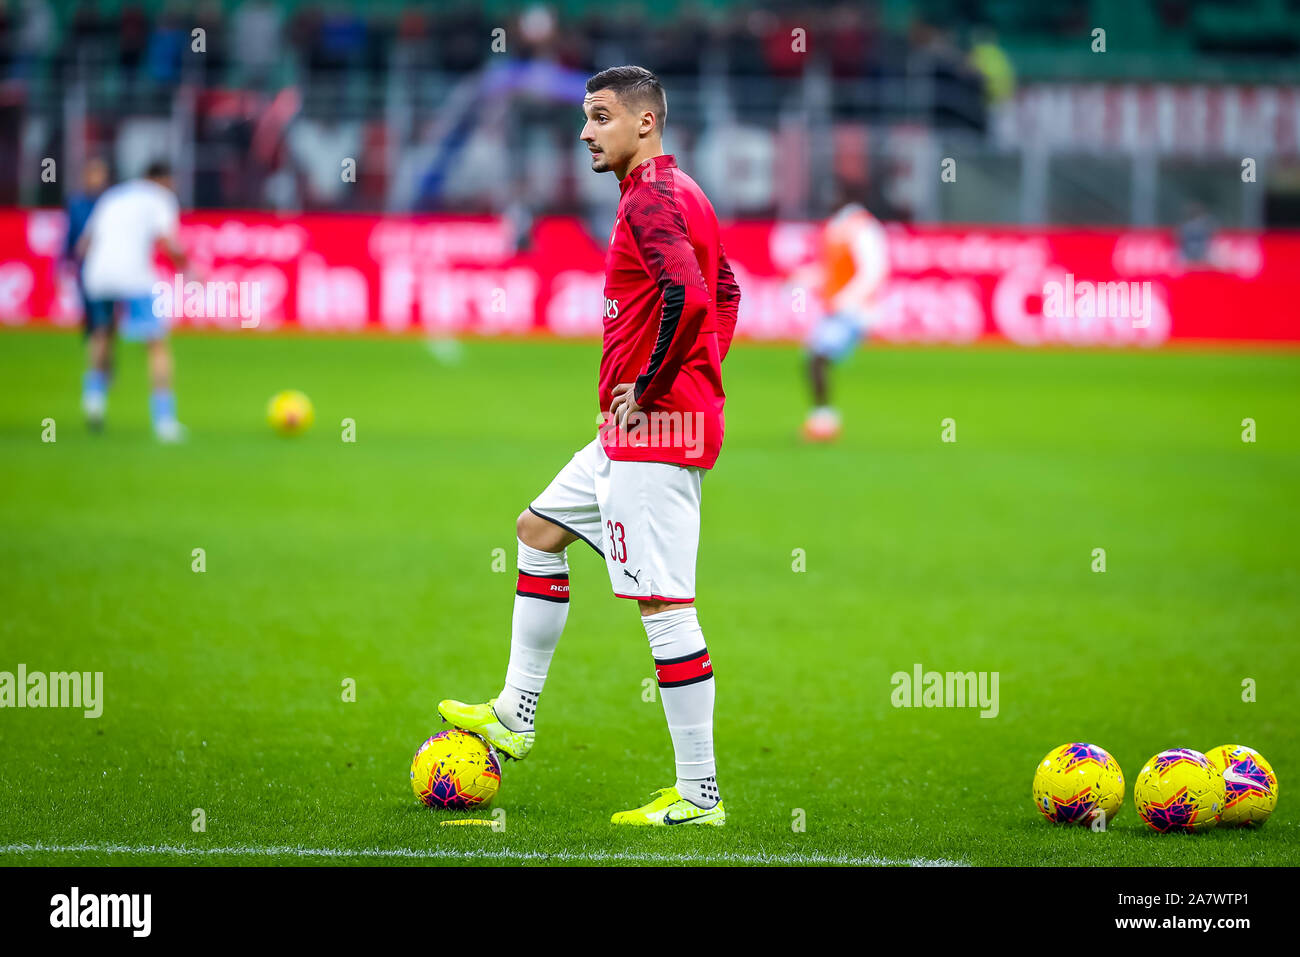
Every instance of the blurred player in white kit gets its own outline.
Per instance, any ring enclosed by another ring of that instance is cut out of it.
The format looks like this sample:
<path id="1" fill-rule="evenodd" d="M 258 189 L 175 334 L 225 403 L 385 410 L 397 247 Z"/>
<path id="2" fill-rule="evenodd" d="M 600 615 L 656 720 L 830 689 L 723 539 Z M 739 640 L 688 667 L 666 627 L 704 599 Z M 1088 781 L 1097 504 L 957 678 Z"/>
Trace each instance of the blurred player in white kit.
<path id="1" fill-rule="evenodd" d="M 106 413 L 112 345 L 119 305 L 123 309 L 122 336 L 126 340 L 147 342 L 149 362 L 151 420 L 156 437 L 163 442 L 178 442 L 185 433 L 177 419 L 172 380 L 173 363 L 168 338 L 169 316 L 155 314 L 153 289 L 158 279 L 154 266 L 155 250 L 160 243 L 178 271 L 185 270 L 186 257 L 178 241 L 179 207 L 168 165 L 159 161 L 150 165 L 142 178 L 125 181 L 106 190 L 96 202 L 77 248 L 84 261 L 82 277 L 86 296 L 88 343 L 87 367 L 83 381 L 82 405 L 89 427 L 101 429 Z"/>

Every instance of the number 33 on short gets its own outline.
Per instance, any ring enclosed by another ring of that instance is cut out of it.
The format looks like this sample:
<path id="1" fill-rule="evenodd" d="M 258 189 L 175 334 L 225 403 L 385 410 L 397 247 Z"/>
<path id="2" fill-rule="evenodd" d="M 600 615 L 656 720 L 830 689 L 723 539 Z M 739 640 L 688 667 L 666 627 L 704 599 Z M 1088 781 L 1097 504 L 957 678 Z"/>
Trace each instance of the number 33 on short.
<path id="1" fill-rule="evenodd" d="M 627 552 L 624 527 L 622 523 L 607 519 L 607 539 L 609 543 L 609 558 L 626 564 L 627 558 Z"/>

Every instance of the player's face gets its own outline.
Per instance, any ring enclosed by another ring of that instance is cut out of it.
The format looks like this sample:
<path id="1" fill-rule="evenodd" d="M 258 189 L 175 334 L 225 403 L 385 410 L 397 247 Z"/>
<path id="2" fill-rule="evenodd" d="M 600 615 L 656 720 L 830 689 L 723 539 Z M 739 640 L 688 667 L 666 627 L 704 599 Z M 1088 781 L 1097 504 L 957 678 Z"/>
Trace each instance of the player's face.
<path id="1" fill-rule="evenodd" d="M 639 147 L 638 117 L 623 105 L 612 91 L 605 89 L 588 94 L 584 100 L 584 112 L 587 118 L 580 137 L 591 153 L 593 171 L 600 172 L 622 169 Z"/>
<path id="2" fill-rule="evenodd" d="M 87 191 L 93 193 L 97 193 L 103 190 L 107 184 L 108 178 L 108 170 L 106 164 L 99 160 L 92 160 L 87 163 L 84 172 L 84 184 Z"/>

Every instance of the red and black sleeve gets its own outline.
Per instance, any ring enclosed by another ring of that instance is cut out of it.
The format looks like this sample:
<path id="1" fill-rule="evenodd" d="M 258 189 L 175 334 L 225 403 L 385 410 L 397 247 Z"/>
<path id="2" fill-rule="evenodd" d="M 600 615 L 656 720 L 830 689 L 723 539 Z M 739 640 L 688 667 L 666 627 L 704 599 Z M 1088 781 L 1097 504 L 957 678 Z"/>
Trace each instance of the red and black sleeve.
<path id="1" fill-rule="evenodd" d="M 716 312 L 718 328 L 719 359 L 725 359 L 733 338 L 737 321 L 740 298 L 740 290 L 721 244 L 719 244 L 718 255 L 718 271 L 716 293 Z"/>

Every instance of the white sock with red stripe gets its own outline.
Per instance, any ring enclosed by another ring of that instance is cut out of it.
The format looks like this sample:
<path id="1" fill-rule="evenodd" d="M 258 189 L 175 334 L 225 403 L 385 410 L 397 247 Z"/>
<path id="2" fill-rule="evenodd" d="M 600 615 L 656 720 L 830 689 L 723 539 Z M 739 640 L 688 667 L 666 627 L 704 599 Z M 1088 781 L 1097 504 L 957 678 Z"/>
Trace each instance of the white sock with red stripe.
<path id="1" fill-rule="evenodd" d="M 564 551 L 553 553 L 536 549 L 518 541 L 518 580 L 512 620 L 511 650 L 504 687 L 496 699 L 495 714 L 504 726 L 513 732 L 533 731 L 537 702 L 545 683 L 550 663 L 566 622 L 569 605 L 569 582 L 567 557 Z"/>
<path id="2" fill-rule="evenodd" d="M 676 787 L 682 797 L 703 808 L 713 807 L 720 800 L 716 779 L 712 723 L 715 693 L 711 663 L 694 604 L 642 617 L 653 657 L 663 705 L 674 747 L 677 777 Z"/>

